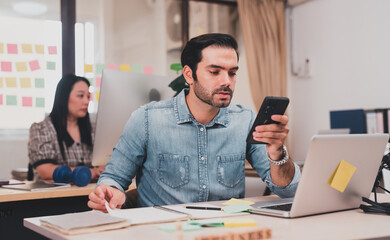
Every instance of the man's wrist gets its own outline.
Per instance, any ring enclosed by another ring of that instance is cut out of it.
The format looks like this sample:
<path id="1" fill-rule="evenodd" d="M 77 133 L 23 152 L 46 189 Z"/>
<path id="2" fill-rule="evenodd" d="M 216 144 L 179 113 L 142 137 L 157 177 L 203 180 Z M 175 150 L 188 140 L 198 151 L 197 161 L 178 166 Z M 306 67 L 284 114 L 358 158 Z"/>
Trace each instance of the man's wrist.
<path id="1" fill-rule="evenodd" d="M 285 145 L 283 145 L 281 146 L 282 150 L 282 154 L 281 159 L 276 161 L 271 159 L 271 158 L 268 152 L 267 153 L 268 159 L 272 165 L 273 164 L 279 166 L 283 165 L 287 163 L 289 159 L 289 155 L 287 151 L 287 149 Z"/>

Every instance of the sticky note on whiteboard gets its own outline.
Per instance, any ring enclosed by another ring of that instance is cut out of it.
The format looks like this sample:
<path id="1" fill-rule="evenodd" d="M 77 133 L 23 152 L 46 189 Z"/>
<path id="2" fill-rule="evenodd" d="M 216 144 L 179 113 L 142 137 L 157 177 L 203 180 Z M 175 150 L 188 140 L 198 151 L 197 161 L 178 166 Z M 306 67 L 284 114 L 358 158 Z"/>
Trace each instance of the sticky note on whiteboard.
<path id="1" fill-rule="evenodd" d="M 351 179 L 356 169 L 356 167 L 349 163 L 344 160 L 341 160 L 329 180 L 328 179 L 328 184 L 333 188 L 341 192 L 345 192 L 344 191 Z"/>

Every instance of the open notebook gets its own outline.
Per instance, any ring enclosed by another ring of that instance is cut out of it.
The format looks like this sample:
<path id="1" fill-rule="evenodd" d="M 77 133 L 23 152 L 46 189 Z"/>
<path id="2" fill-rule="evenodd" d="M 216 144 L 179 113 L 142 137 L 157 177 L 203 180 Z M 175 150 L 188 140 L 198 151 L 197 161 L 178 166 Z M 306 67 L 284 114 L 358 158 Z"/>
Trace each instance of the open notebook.
<path id="1" fill-rule="evenodd" d="M 130 220 L 132 225 L 144 224 L 169 222 L 183 220 L 194 219 L 201 219 L 218 218 L 236 216 L 245 215 L 249 214 L 248 212 L 236 213 L 227 213 L 222 211 L 214 210 L 209 210 L 187 209 L 183 206 L 179 205 L 169 205 L 165 206 L 160 206 L 139 208 L 125 209 L 117 209 L 113 210 L 109 209 L 109 215 Z M 213 207 L 218 207 L 218 206 L 207 204 L 206 206 L 205 204 L 199 205 L 196 206 Z"/>

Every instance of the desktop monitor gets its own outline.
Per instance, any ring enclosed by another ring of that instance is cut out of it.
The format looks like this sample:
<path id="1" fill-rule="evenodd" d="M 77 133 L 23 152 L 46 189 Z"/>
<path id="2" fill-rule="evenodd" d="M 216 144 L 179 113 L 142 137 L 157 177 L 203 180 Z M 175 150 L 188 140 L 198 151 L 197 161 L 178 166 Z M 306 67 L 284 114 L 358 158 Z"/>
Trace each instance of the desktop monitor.
<path id="1" fill-rule="evenodd" d="M 99 103 L 96 119 L 94 144 L 92 158 L 92 166 L 98 166 L 105 165 L 108 161 L 112 153 L 114 147 L 117 143 L 126 123 L 132 112 L 139 108 L 139 107 L 152 101 L 157 101 L 167 99 L 173 97 L 175 93 L 168 85 L 174 79 L 164 76 L 159 76 L 113 70 L 104 70 L 103 72 Z"/>

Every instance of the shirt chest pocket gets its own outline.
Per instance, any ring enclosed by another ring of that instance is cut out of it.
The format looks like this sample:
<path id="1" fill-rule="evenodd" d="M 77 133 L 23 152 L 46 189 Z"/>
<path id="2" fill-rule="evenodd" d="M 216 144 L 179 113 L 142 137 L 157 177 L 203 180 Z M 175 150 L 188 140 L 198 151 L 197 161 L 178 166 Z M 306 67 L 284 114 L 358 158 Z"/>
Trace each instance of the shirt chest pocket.
<path id="1" fill-rule="evenodd" d="M 225 155 L 217 156 L 218 167 L 217 172 L 218 170 L 218 182 L 224 186 L 232 188 L 244 180 L 245 174 L 245 155 L 243 154 L 238 154 L 236 155 Z"/>
<path id="2" fill-rule="evenodd" d="M 158 172 L 160 181 L 164 183 L 172 188 L 177 188 L 183 186 L 189 182 L 189 156 L 176 155 L 160 154 L 159 157 L 159 167 Z"/>

